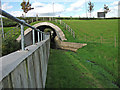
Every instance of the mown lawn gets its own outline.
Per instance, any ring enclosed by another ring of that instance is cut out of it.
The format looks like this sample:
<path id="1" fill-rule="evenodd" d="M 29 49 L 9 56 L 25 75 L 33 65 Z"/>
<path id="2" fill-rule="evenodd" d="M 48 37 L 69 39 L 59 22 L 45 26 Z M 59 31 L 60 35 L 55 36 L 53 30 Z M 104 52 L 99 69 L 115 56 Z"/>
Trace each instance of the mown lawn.
<path id="1" fill-rule="evenodd" d="M 59 23 L 51 22 L 57 25 L 62 29 L 66 36 L 68 42 L 72 42 L 87 43 L 88 45 L 83 48 L 79 49 L 75 54 L 75 52 L 60 50 L 51 49 L 50 54 L 50 58 L 48 66 L 48 73 L 47 77 L 46 88 L 95 88 L 99 87 L 106 88 L 111 88 L 118 87 L 116 84 L 118 79 L 118 44 L 117 47 L 115 49 L 114 44 L 114 36 L 116 36 L 117 45 L 118 43 L 118 27 L 117 20 L 70 20 L 64 20 L 64 22 L 68 24 L 75 32 L 76 36 L 75 40 L 68 31 L 62 26 Z M 107 42 L 112 42 L 110 43 L 100 43 L 100 37 L 102 36 L 104 40 L 102 41 Z M 6 32 L 14 28 L 15 27 L 6 27 L 5 29 L 5 33 Z M 20 32 L 16 32 L 17 34 L 18 35 L 13 38 L 17 38 L 20 34 Z M 33 25 L 41 21 L 31 23 L 31 25 Z M 85 36 L 86 34 L 87 39 L 86 41 Z M 25 27 L 26 30 L 29 27 Z"/>
<path id="2" fill-rule="evenodd" d="M 75 42 L 85 42 L 84 37 L 81 41 L 82 36 L 87 33 L 89 37 L 90 36 L 97 37 L 101 36 L 101 33 L 107 40 L 112 42 L 111 44 L 107 43 L 94 42 L 86 41 L 86 42 L 88 45 L 80 49 L 75 53 L 75 52 L 60 50 L 51 49 L 50 60 L 49 59 L 48 69 L 48 73 L 46 85 L 46 88 L 97 88 L 112 88 L 119 87 L 116 85 L 118 78 L 118 45 L 115 49 L 114 44 L 114 38 L 113 40 L 109 37 L 116 35 L 117 38 L 118 30 L 117 20 L 96 20 L 92 21 L 76 20 L 64 20 L 64 22 L 68 24 L 75 32 L 76 36 L 76 39 L 73 38 L 68 31 L 64 30 L 64 28 L 58 24 L 55 25 L 57 25 L 62 29 L 66 36 L 68 40 L 66 41 Z M 96 40 L 97 40 L 97 38 L 93 38 Z"/>
<path id="3" fill-rule="evenodd" d="M 112 40 L 114 43 L 114 37 L 116 36 L 117 41 L 118 39 L 118 20 L 71 20 L 73 21 L 68 20 L 64 20 L 64 22 L 68 24 L 75 32 L 76 33 L 76 37 L 78 40 L 79 41 L 83 41 L 84 43 L 85 39 L 85 35 L 87 40 L 87 41 L 91 41 L 94 40 L 98 42 L 100 41 L 100 37 L 102 36 L 103 37 L 103 41 L 107 42 L 111 42 Z"/>

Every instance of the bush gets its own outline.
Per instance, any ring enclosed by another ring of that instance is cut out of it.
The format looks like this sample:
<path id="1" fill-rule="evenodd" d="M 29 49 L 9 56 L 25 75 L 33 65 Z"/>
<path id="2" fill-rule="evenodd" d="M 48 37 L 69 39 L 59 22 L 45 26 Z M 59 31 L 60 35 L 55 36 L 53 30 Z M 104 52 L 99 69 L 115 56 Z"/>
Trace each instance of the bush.
<path id="1" fill-rule="evenodd" d="M 6 38 L 2 40 L 2 56 L 9 54 L 20 49 L 20 42 L 19 42 L 16 40 L 12 38 Z"/>

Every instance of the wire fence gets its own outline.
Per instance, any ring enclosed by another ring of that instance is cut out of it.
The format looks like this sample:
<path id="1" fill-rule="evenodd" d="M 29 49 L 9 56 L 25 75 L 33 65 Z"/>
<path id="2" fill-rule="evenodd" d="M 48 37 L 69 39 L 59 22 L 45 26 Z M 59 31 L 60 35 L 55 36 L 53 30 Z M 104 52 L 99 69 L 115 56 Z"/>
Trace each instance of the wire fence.
<path id="1" fill-rule="evenodd" d="M 81 38 L 80 41 L 84 42 L 88 43 L 86 42 L 97 43 L 105 43 L 114 44 L 114 47 L 117 47 L 118 41 L 117 36 L 115 35 L 108 38 L 110 39 L 103 37 L 105 36 L 100 35 L 102 36 L 96 36 L 96 37 L 86 33 L 83 31 L 80 32 L 85 34 L 80 36 L 76 35 L 75 34 L 75 33 L 73 29 L 71 27 L 61 20 L 54 19 L 53 17 L 44 17 L 40 18 L 36 17 L 37 18 L 33 18 L 25 21 L 29 24 L 37 21 L 52 21 L 56 23 L 62 25 L 60 26 L 64 27 L 64 29 L 68 31 L 73 37 L 74 38 L 80 37 Z M 6 33 L 5 34 L 5 39 L 7 37 L 8 38 L 12 36 L 13 35 L 17 36 L 19 33 L 17 32 L 20 32 L 20 25 L 17 25 L 16 27 Z"/>
<path id="2" fill-rule="evenodd" d="M 29 24 L 37 21 L 54 21 L 54 22 L 59 24 L 64 27 L 64 29 L 71 33 L 71 34 L 73 37 L 74 39 L 75 37 L 75 33 L 73 29 L 68 25 L 61 20 L 58 20 L 52 17 L 44 17 L 40 18 L 36 17 L 37 18 L 33 18 L 25 21 Z"/>
<path id="3" fill-rule="evenodd" d="M 79 36 L 77 34 L 76 39 L 78 37 L 82 39 L 78 39 L 82 42 L 89 43 L 87 42 L 92 43 L 96 43 L 107 44 L 111 44 L 115 46 L 113 47 L 117 47 L 118 45 L 118 40 L 117 35 L 114 35 L 110 37 L 106 37 L 101 35 L 102 36 L 98 36 L 94 37 L 96 36 L 91 36 L 87 35 Z"/>

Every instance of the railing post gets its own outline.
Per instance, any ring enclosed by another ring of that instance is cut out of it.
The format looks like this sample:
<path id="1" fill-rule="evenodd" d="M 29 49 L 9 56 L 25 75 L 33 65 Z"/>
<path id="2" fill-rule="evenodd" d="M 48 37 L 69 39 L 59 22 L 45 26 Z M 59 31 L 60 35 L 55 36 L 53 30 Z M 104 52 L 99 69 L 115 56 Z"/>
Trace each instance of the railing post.
<path id="1" fill-rule="evenodd" d="M 25 50 L 24 41 L 24 26 L 25 25 L 21 24 L 21 45 L 22 51 Z M 22 21 L 23 21 L 23 20 L 22 19 Z"/>
<path id="2" fill-rule="evenodd" d="M 40 42 L 40 32 L 38 32 L 38 42 Z"/>
<path id="3" fill-rule="evenodd" d="M 35 30 L 34 29 L 32 30 L 33 34 L 33 45 L 35 45 Z"/>
<path id="4" fill-rule="evenodd" d="M 42 40 L 42 31 L 41 33 L 41 42 Z"/>
<path id="5" fill-rule="evenodd" d="M 44 32 L 42 32 L 43 34 L 43 41 L 44 39 Z"/>

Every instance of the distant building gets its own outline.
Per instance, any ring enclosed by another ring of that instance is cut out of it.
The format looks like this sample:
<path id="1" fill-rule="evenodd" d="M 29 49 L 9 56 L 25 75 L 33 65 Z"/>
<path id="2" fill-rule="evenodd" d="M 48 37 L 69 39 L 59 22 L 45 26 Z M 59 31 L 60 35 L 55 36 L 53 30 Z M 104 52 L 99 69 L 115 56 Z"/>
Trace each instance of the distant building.
<path id="1" fill-rule="evenodd" d="M 105 12 L 97 12 L 98 19 L 99 18 L 103 18 L 101 17 L 105 18 Z"/>

